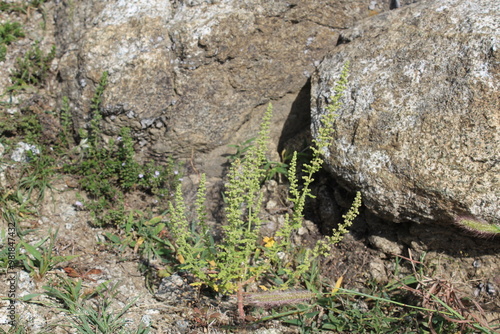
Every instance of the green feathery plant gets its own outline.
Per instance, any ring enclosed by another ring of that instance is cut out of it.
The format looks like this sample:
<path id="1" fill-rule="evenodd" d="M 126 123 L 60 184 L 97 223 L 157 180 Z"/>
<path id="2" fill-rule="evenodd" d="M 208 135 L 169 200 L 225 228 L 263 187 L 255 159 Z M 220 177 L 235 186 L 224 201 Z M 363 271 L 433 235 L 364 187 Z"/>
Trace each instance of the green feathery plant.
<path id="1" fill-rule="evenodd" d="M 258 276 L 269 268 L 264 262 L 258 265 L 253 261 L 259 261 L 258 256 L 254 258 L 257 245 L 258 233 L 261 222 L 258 216 L 262 202 L 262 194 L 260 190 L 260 183 L 264 173 L 260 166 L 264 160 L 272 110 L 270 105 L 264 117 L 256 145 L 249 148 L 246 159 L 242 160 L 237 159 L 233 162 L 229 175 L 229 180 L 226 190 L 226 210 L 227 224 L 223 227 L 225 235 L 223 242 L 215 245 L 205 224 L 203 212 L 204 190 L 204 175 L 202 178 L 197 201 L 198 225 L 202 226 L 201 238 L 192 236 L 191 227 L 188 222 L 186 206 L 183 199 L 181 185 L 177 187 L 174 202 L 170 206 L 171 217 L 170 222 L 172 226 L 176 243 L 176 251 L 183 268 L 190 271 L 203 282 L 216 290 L 224 293 L 233 292 L 252 277 Z"/>
<path id="2" fill-rule="evenodd" d="M 27 114 L 17 113 L 13 115 L 0 114 L 0 135 L 4 144 L 16 144 L 12 139 L 16 137 L 21 139 L 25 142 L 37 145 L 41 139 L 42 127 L 36 115 L 32 114 Z"/>
<path id="3" fill-rule="evenodd" d="M 0 24 L 0 43 L 4 43 L 8 45 L 17 39 L 25 36 L 24 32 L 22 30 L 22 26 L 20 23 L 16 22 L 7 22 Z"/>
<path id="4" fill-rule="evenodd" d="M 130 128 L 122 128 L 117 138 L 111 139 L 107 145 L 102 142 L 101 137 L 102 132 L 101 127 L 102 116 L 100 110 L 104 92 L 107 85 L 108 72 L 103 72 L 91 102 L 90 111 L 92 117 L 89 123 L 88 130 L 80 129 L 80 143 L 78 148 L 83 150 L 80 154 L 80 159 L 64 166 L 64 172 L 81 176 L 80 183 L 81 189 L 87 192 L 89 201 L 78 201 L 76 205 L 90 210 L 96 225 L 121 225 L 126 224 L 129 213 L 124 203 L 126 193 L 133 190 L 138 190 L 158 196 L 158 199 L 167 199 L 175 186 L 179 177 L 174 170 L 174 163 L 170 158 L 165 166 L 159 166 L 153 163 L 141 164 L 135 160 L 134 143 Z M 61 119 L 63 130 L 63 139 L 67 142 L 70 137 L 71 118 L 68 100 L 63 98 L 63 107 L 61 111 Z"/>
<path id="5" fill-rule="evenodd" d="M 280 253 L 293 254 L 296 247 L 291 243 L 292 237 L 302 225 L 305 205 L 307 197 L 314 198 L 314 196 L 311 192 L 311 185 L 314 180 L 313 176 L 320 170 L 323 163 L 322 155 L 328 148 L 332 140 L 333 126 L 337 111 L 341 105 L 340 101 L 347 84 L 348 70 L 349 63 L 346 63 L 334 89 L 334 94 L 325 114 L 321 119 L 317 138 L 313 138 L 313 145 L 311 146 L 312 156 L 311 161 L 303 165 L 302 174 L 302 185 L 297 178 L 297 152 L 294 152 L 289 168 L 288 177 L 290 184 L 289 191 L 291 196 L 289 200 L 293 205 L 293 212 L 291 217 L 287 214 L 283 225 L 276 233 L 276 242 L 271 249 L 275 253 L 269 258 L 277 265 L 283 263 L 278 255 Z M 351 208 L 347 214 L 343 216 L 344 222 L 339 224 L 336 230 L 334 230 L 332 236 L 328 236 L 323 240 L 318 241 L 313 250 L 307 248 L 299 263 L 295 268 L 288 266 L 281 269 L 291 281 L 300 277 L 308 271 L 311 266 L 313 261 L 320 256 L 326 256 L 329 252 L 331 247 L 341 241 L 344 234 L 347 233 L 347 228 L 352 225 L 354 219 L 359 213 L 358 209 L 361 205 L 361 194 L 358 192 Z"/>
<path id="6" fill-rule="evenodd" d="M 0 61 L 4 61 L 6 58 L 7 49 L 7 45 L 10 45 L 11 43 L 19 38 L 25 37 L 21 24 L 17 22 L 6 22 L 1 24 L 0 25 Z"/>
<path id="7" fill-rule="evenodd" d="M 246 146 L 244 159 L 235 158 L 232 162 L 228 175 L 228 181 L 225 192 L 225 212 L 227 223 L 222 227 L 224 235 L 222 240 L 215 245 L 206 227 L 197 233 L 189 222 L 180 184 L 177 189 L 174 200 L 170 205 L 170 222 L 173 231 L 177 256 L 182 268 L 191 272 L 204 284 L 223 293 L 237 293 L 239 315 L 244 319 L 243 296 L 244 287 L 251 282 L 256 281 L 264 274 L 269 274 L 275 269 L 280 268 L 284 277 L 289 277 L 283 282 L 285 286 L 309 270 L 314 259 L 327 252 L 332 243 L 338 243 L 352 222 L 361 203 L 361 196 L 358 194 L 351 210 L 344 218 L 344 222 L 333 236 L 317 244 L 313 250 L 307 249 L 303 252 L 300 261 L 296 261 L 294 266 L 281 266 L 283 256 L 292 256 L 301 252 L 300 247 L 292 244 L 293 236 L 302 225 L 306 197 L 313 197 L 311 190 L 314 174 L 319 171 L 323 162 L 321 155 L 328 147 L 332 139 L 333 125 L 336 110 L 340 107 L 340 98 L 347 84 L 348 65 L 346 64 L 335 89 L 335 94 L 326 115 L 322 118 L 318 138 L 313 141 L 311 162 L 304 165 L 301 183 L 297 177 L 297 152 L 291 159 L 289 173 L 291 201 L 295 207 L 291 217 L 286 216 L 285 223 L 278 230 L 275 237 L 266 237 L 262 239 L 259 233 L 262 222 L 259 216 L 261 211 L 263 196 L 260 185 L 266 174 L 265 166 L 267 146 L 272 115 L 271 104 L 264 115 L 259 132 L 254 145 Z M 197 203 L 198 225 L 205 226 L 204 217 L 199 214 L 203 209 L 202 200 L 205 196 L 204 179 L 202 177 Z"/>
<path id="8" fill-rule="evenodd" d="M 101 76 L 100 81 L 97 87 L 93 97 L 91 101 L 91 105 L 90 110 L 92 117 L 90 124 L 89 142 L 92 149 L 91 153 L 95 153 L 99 145 L 99 141 L 101 132 L 101 124 L 102 116 L 100 111 L 100 107 L 102 102 L 102 98 L 106 87 L 107 86 L 108 72 L 104 71 Z"/>
<path id="9" fill-rule="evenodd" d="M 60 115 L 61 131 L 59 135 L 60 141 L 61 139 L 61 144 L 63 148 L 67 149 L 73 144 L 72 133 L 72 128 L 73 124 L 69 100 L 67 96 L 62 97 L 62 106 L 60 111 Z"/>
<path id="10" fill-rule="evenodd" d="M 305 204 L 308 197 L 314 198 L 310 186 L 314 180 L 313 176 L 320 170 L 323 163 L 322 155 L 329 147 L 332 140 L 333 126 L 336 116 L 336 111 L 340 108 L 342 93 L 346 89 L 349 63 L 346 63 L 339 79 L 336 83 L 331 103 L 328 105 L 326 114 L 322 116 L 320 121 L 321 125 L 318 130 L 317 138 L 313 138 L 313 144 L 310 148 L 312 152 L 312 158 L 310 163 L 304 165 L 302 171 L 304 175 L 302 178 L 303 183 L 301 188 L 297 175 L 297 151 L 293 154 L 289 170 L 290 192 L 291 196 L 290 200 L 294 206 L 294 211 L 292 216 L 286 223 L 284 228 L 280 230 L 277 236 L 282 237 L 286 240 L 292 232 L 297 230 L 301 226 Z M 341 240 L 330 240 L 336 243 Z"/>
<path id="11" fill-rule="evenodd" d="M 17 59 L 16 67 L 12 72 L 10 76 L 13 83 L 13 85 L 7 89 L 10 91 L 14 91 L 26 88 L 28 86 L 43 86 L 44 82 L 48 75 L 50 65 L 56 54 L 56 50 L 55 46 L 52 47 L 50 52 L 47 54 L 40 49 L 39 45 L 39 41 L 36 41 L 23 57 Z"/>

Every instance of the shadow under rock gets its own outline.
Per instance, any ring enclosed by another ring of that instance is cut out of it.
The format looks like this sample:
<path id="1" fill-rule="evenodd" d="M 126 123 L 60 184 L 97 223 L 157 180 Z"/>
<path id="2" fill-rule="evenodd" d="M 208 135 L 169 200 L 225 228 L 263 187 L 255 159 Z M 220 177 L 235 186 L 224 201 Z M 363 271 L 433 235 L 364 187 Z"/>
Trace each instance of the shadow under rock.
<path id="1" fill-rule="evenodd" d="M 285 149 L 291 153 L 295 150 L 300 151 L 307 147 L 311 142 L 311 134 L 310 130 L 311 122 L 311 114 L 310 112 L 311 106 L 310 102 L 311 98 L 311 83 L 310 78 L 301 89 L 292 105 L 290 112 L 284 124 L 283 129 L 278 142 L 278 153 L 281 153 Z"/>

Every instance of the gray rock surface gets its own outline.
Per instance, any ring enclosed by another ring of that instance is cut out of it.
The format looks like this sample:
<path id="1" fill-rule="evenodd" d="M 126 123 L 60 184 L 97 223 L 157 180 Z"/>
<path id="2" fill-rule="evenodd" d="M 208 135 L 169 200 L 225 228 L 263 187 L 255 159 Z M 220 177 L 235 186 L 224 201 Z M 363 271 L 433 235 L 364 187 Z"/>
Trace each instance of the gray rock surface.
<path id="1" fill-rule="evenodd" d="M 16 146 L 11 155 L 11 159 L 16 162 L 26 162 L 30 161 L 30 153 L 34 155 L 38 155 L 40 154 L 40 150 L 39 149 L 36 145 L 30 144 L 23 142 L 19 142 Z"/>
<path id="2" fill-rule="evenodd" d="M 349 61 L 351 68 L 348 87 L 343 98 L 344 105 L 339 112 L 333 146 L 326 154 L 329 169 L 345 186 L 362 191 L 365 204 L 378 215 L 396 222 L 403 221 L 461 223 L 466 218 L 478 224 L 472 230 L 482 231 L 493 230 L 500 224 L 500 97 L 499 93 L 500 65 L 498 0 L 475 2 L 460 0 L 446 0 L 434 2 L 424 2 L 381 14 L 364 20 L 341 35 L 341 44 L 322 62 L 312 80 L 312 131 L 316 134 L 319 118 L 323 114 L 333 87 L 345 62 Z"/>
<path id="3" fill-rule="evenodd" d="M 102 71 L 109 71 L 109 85 L 104 95 L 103 108 L 104 119 L 103 130 L 107 136 L 116 136 L 120 127 L 129 126 L 140 143 L 140 151 L 159 160 L 172 153 L 179 158 L 195 158 L 195 163 L 210 175 L 220 175 L 221 165 L 227 160 L 222 155 L 228 153 L 227 144 L 236 144 L 254 136 L 267 103 L 272 101 L 275 107 L 273 139 L 294 134 L 293 128 L 283 130 L 283 125 L 301 88 L 305 86 L 315 66 L 337 42 L 339 30 L 352 26 L 356 20 L 390 8 L 388 0 L 370 2 L 334 0 L 308 1 L 227 0 L 223 1 L 151 1 L 93 0 L 67 3 L 58 7 L 56 18 L 58 44 L 62 46 L 62 57 L 59 67 L 61 82 L 61 94 L 70 97 L 77 128 L 88 127 L 90 101 Z M 298 116 L 299 125 L 302 117 L 308 117 L 308 110 L 303 110 L 304 116 Z"/>

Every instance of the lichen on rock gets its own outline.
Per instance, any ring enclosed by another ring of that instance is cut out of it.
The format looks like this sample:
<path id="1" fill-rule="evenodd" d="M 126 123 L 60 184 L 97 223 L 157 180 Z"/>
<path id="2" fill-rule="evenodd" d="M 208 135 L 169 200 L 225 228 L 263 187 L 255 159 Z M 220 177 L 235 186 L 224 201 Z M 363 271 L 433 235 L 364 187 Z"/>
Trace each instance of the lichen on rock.
<path id="1" fill-rule="evenodd" d="M 490 229 L 500 220 L 500 186 L 498 158 L 500 154 L 499 84 L 500 76 L 498 57 L 498 18 L 496 1 L 484 1 L 480 4 L 462 0 L 448 0 L 436 2 L 429 1 L 405 7 L 364 20 L 353 28 L 341 34 L 342 45 L 335 49 L 320 65 L 317 73 L 312 80 L 312 129 L 315 134 L 319 116 L 324 113 L 335 80 L 344 62 L 351 61 L 351 71 L 348 88 L 336 124 L 336 138 L 327 158 L 329 169 L 340 182 L 351 188 L 362 190 L 365 204 L 378 215 L 395 222 L 412 221 L 451 224 L 465 222 L 454 218 L 461 215 L 472 216 L 485 223 L 481 230 Z M 468 224 L 468 228 L 476 229 L 479 225 Z"/>

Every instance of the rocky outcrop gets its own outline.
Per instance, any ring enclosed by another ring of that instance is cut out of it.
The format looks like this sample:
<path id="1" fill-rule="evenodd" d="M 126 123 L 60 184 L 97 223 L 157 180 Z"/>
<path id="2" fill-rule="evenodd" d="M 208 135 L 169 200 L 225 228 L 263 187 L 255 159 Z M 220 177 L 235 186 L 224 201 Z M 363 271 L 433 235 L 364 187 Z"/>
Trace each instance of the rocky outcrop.
<path id="1" fill-rule="evenodd" d="M 378 215 L 396 222 L 405 221 L 459 223 L 481 234 L 498 232 L 500 228 L 500 97 L 499 93 L 500 67 L 498 2 L 494 0 L 475 2 L 460 0 L 417 3 L 367 19 L 340 35 L 340 45 L 322 62 L 312 80 L 312 126 L 314 134 L 344 63 L 350 62 L 349 82 L 335 127 L 336 131 L 333 145 L 326 155 L 329 168 L 336 178 L 352 189 L 362 190 L 365 204 Z"/>
<path id="2" fill-rule="evenodd" d="M 138 150 L 158 160 L 170 155 L 183 158 L 194 156 L 198 167 L 213 175 L 219 175 L 228 144 L 236 144 L 254 136 L 267 103 L 273 102 L 275 109 L 273 136 L 275 143 L 279 136 L 295 134 L 295 128 L 283 129 L 283 125 L 290 112 L 299 92 L 306 84 L 317 63 L 337 44 L 338 31 L 352 26 L 355 21 L 389 8 L 389 1 L 371 1 L 369 5 L 363 0 L 279 1 L 256 0 L 238 1 L 141 1 L 95 0 L 91 1 L 63 1 L 57 12 L 56 19 L 58 44 L 62 47 L 62 57 L 59 67 L 61 94 L 70 97 L 77 128 L 88 126 L 90 101 L 102 71 L 109 71 L 109 85 L 104 95 L 103 108 L 103 130 L 107 136 L 116 136 L 120 127 L 129 126 L 140 144 Z M 309 111 L 301 110 L 296 116 L 295 124 L 305 124 Z"/>

